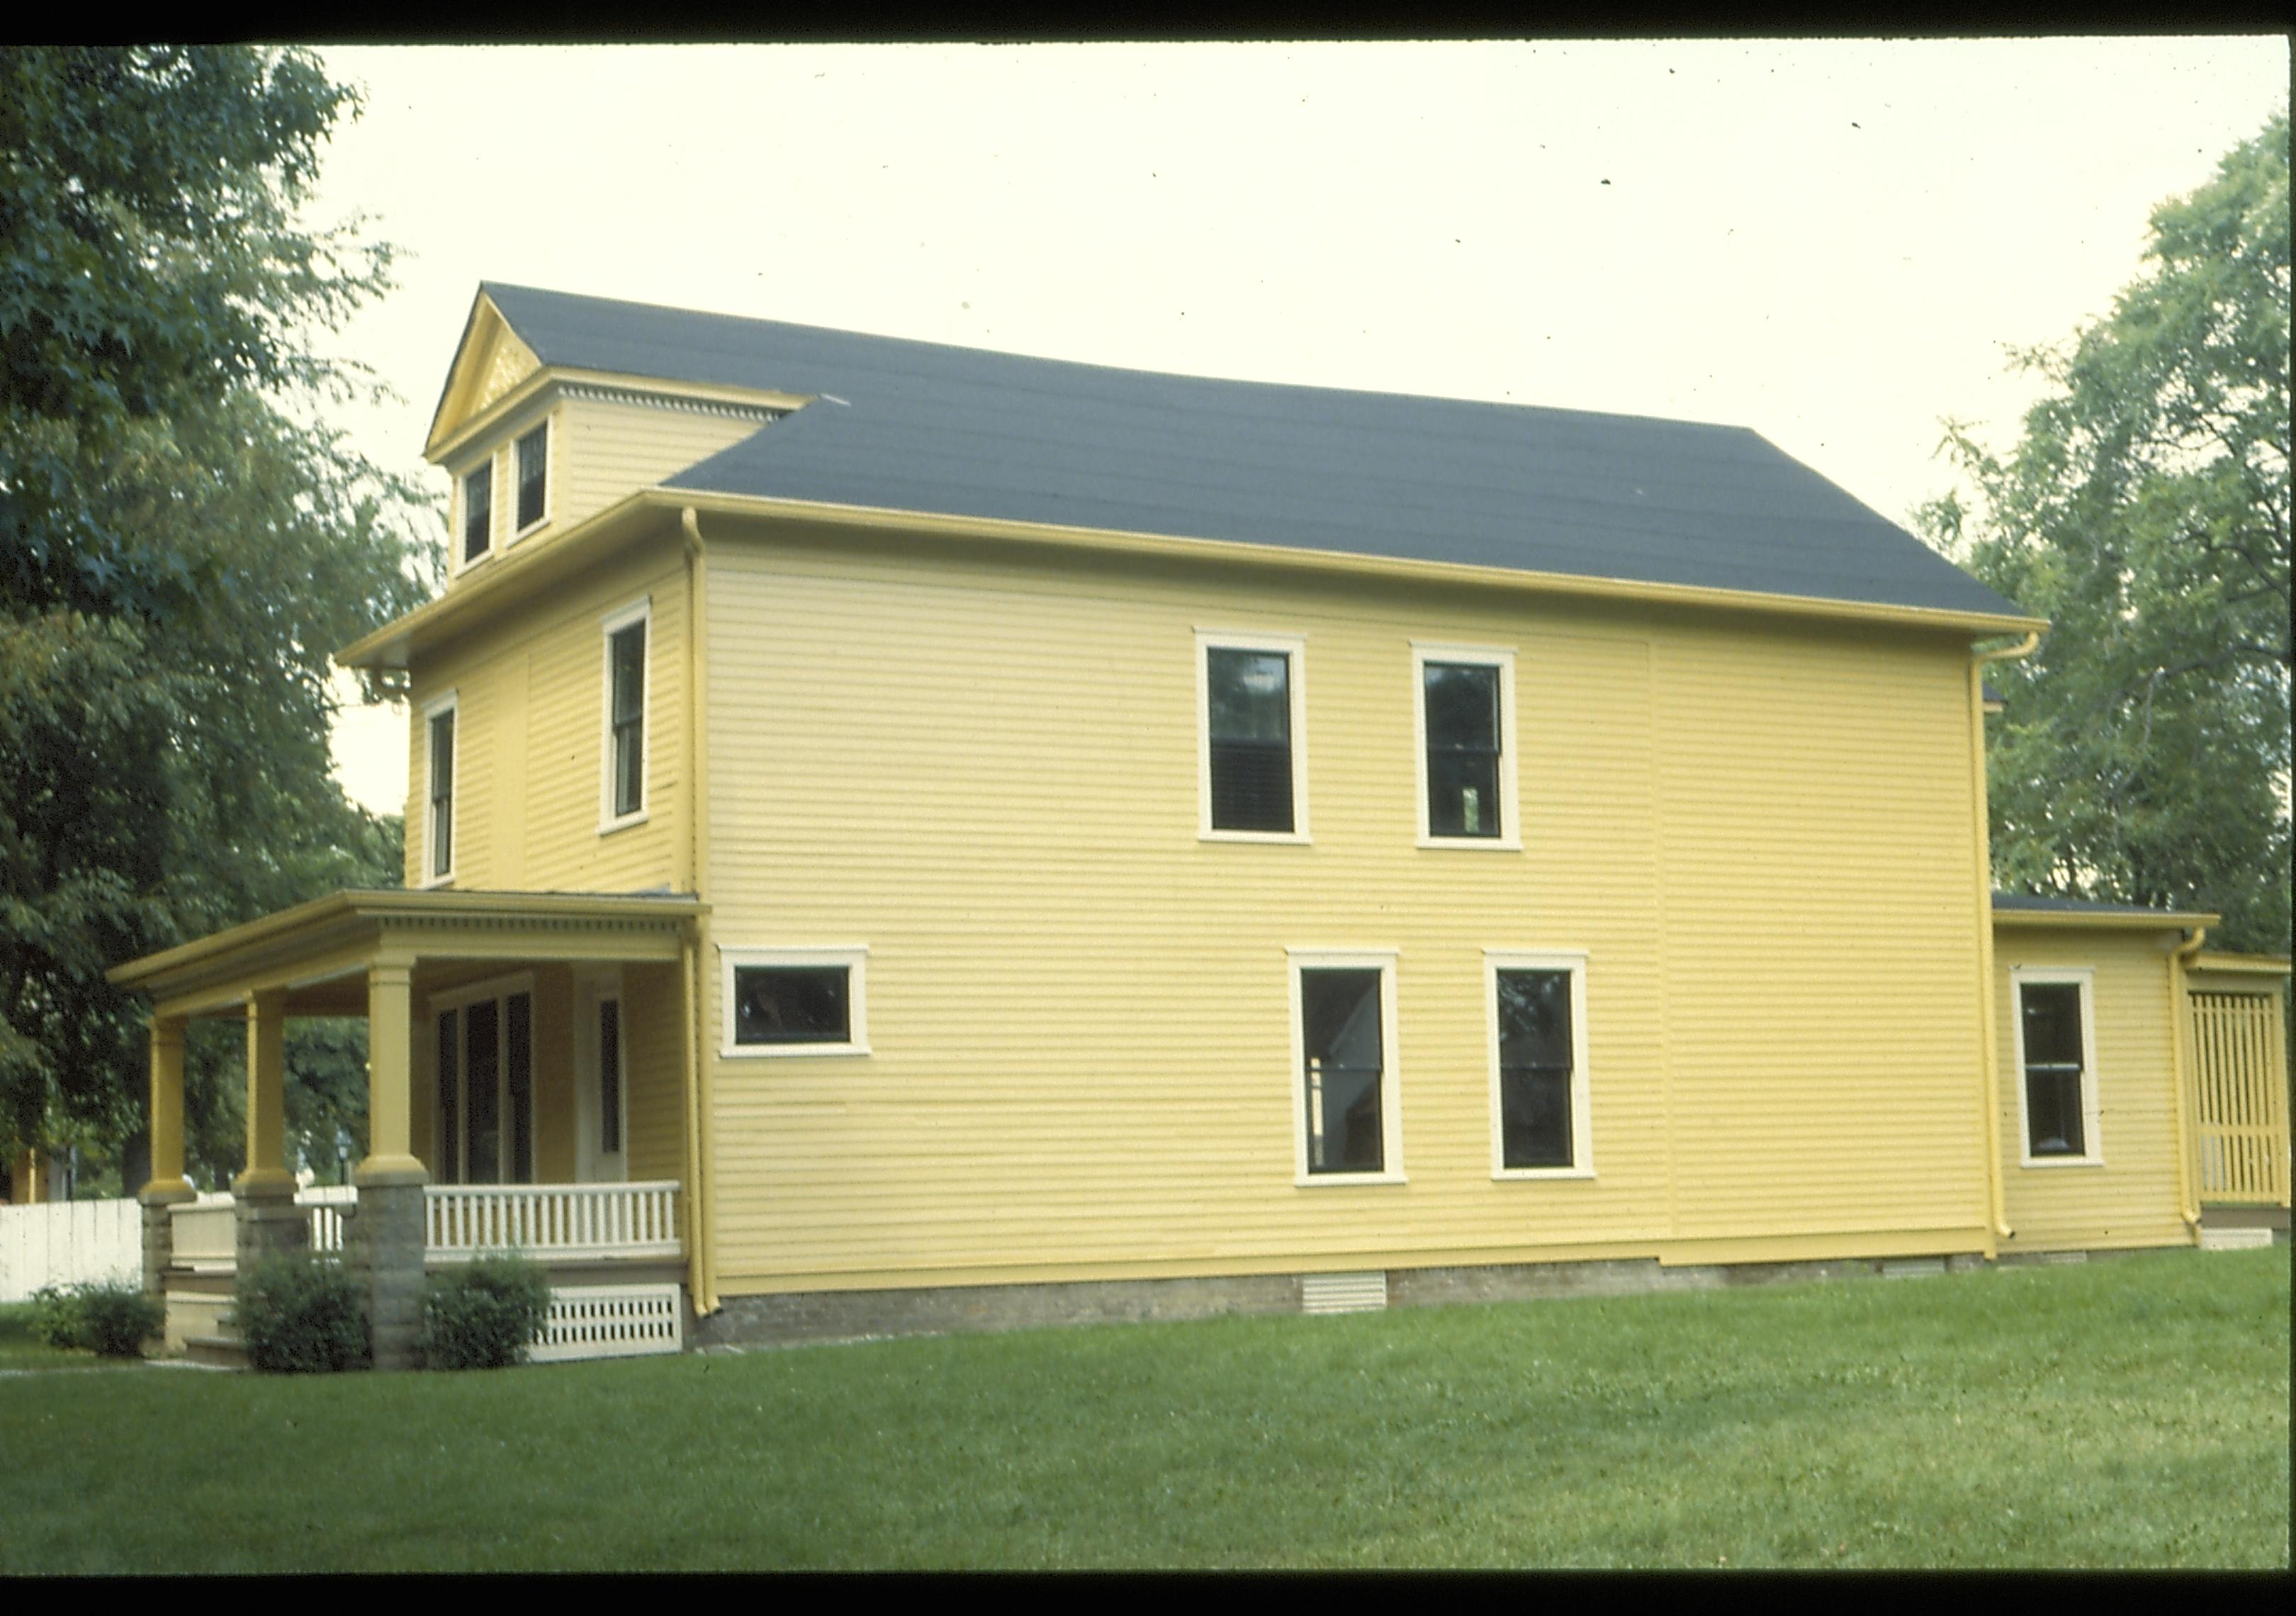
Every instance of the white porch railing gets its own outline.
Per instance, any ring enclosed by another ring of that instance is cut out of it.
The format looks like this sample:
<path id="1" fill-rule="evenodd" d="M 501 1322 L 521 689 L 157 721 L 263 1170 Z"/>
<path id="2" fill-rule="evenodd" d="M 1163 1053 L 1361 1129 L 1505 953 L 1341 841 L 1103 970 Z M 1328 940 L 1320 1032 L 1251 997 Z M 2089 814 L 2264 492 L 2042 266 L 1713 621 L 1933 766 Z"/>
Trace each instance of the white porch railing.
<path id="1" fill-rule="evenodd" d="M 356 1186 L 340 1185 L 305 1189 L 297 1195 L 297 1202 L 308 1210 L 310 1226 L 310 1248 L 315 1253 L 339 1254 L 343 1249 L 345 1216 L 356 1208 Z"/>
<path id="2" fill-rule="evenodd" d="M 676 1181 L 546 1185 L 430 1185 L 425 1190 L 426 1254 L 430 1260 L 463 1260 L 482 1252 L 515 1250 L 537 1258 L 676 1258 L 683 1252 L 676 1221 Z"/>

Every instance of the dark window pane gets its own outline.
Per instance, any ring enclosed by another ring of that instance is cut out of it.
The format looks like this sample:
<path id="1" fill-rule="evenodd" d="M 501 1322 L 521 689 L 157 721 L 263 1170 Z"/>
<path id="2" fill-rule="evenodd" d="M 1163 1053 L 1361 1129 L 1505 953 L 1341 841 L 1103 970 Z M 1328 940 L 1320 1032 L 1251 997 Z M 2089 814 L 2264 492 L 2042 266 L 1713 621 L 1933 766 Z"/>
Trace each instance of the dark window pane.
<path id="1" fill-rule="evenodd" d="M 464 1010 L 466 1070 L 468 1086 L 468 1153 L 464 1182 L 476 1185 L 500 1182 L 499 1005 L 491 999 L 472 1004 Z"/>
<path id="2" fill-rule="evenodd" d="M 463 534 L 466 562 L 489 550 L 491 540 L 491 463 L 467 475 L 464 480 L 464 526 Z"/>
<path id="3" fill-rule="evenodd" d="M 1308 1170 L 1313 1173 L 1382 1170 L 1383 1136 L 1381 1114 L 1383 1051 L 1381 1021 L 1381 972 L 1375 970 L 1304 970 L 1300 972 L 1308 1144 Z"/>
<path id="4" fill-rule="evenodd" d="M 1431 751 L 1474 751 L 1496 752 L 1499 748 L 1499 669 L 1493 666 L 1430 663 L 1425 664 L 1426 732 Z"/>
<path id="5" fill-rule="evenodd" d="M 621 1054 L 619 1000 L 607 999 L 599 1005 L 600 1146 L 601 1153 L 612 1155 L 621 1151 Z"/>
<path id="6" fill-rule="evenodd" d="M 1496 837 L 1502 834 L 1498 783 L 1499 760 L 1496 754 L 1431 751 L 1428 761 L 1430 833 L 1437 836 Z"/>
<path id="7" fill-rule="evenodd" d="M 438 1019 L 438 1103 L 439 1129 L 433 1167 L 439 1182 L 460 1183 L 461 1098 L 458 1079 L 458 1046 L 455 1012 L 442 1013 Z"/>
<path id="8" fill-rule="evenodd" d="M 1216 649 L 1207 652 L 1212 826 L 1216 829 L 1286 833 L 1294 830 L 1290 726 L 1289 658 L 1284 654 Z"/>
<path id="9" fill-rule="evenodd" d="M 735 1044 L 739 1045 L 850 1043 L 849 1008 L 849 966 L 836 965 L 818 967 L 742 967 L 734 972 Z"/>
<path id="10" fill-rule="evenodd" d="M 547 451 L 547 427 L 539 427 L 521 438 L 517 443 L 517 527 L 521 531 L 539 521 L 544 514 Z"/>
<path id="11" fill-rule="evenodd" d="M 455 714 L 451 710 L 436 715 L 430 721 L 430 874 L 446 875 L 453 867 L 453 800 Z"/>
<path id="12" fill-rule="evenodd" d="M 2079 987 L 2074 984 L 2021 984 L 2025 1059 L 2029 1064 L 2056 1064 L 2078 1066 L 2083 1062 Z"/>
<path id="13" fill-rule="evenodd" d="M 1496 973 L 1502 1119 L 1502 1163 L 1507 1168 L 1572 1166 L 1570 1095 L 1573 1059 L 1570 972 L 1502 970 Z"/>
<path id="14" fill-rule="evenodd" d="M 521 1184 L 533 1183 L 531 1034 L 531 996 L 523 992 L 511 995 L 506 1001 L 505 1059 L 511 1148 L 510 1182 Z"/>
<path id="15" fill-rule="evenodd" d="M 2031 1155 L 2085 1154 L 2080 1069 L 2028 1065 L 2026 1076 Z"/>
<path id="16" fill-rule="evenodd" d="M 1501 728 L 1499 670 L 1496 666 L 1428 663 L 1424 667 L 1424 718 L 1428 748 L 1429 832 L 1437 836 L 1499 837 L 1503 833 L 1498 790 Z"/>

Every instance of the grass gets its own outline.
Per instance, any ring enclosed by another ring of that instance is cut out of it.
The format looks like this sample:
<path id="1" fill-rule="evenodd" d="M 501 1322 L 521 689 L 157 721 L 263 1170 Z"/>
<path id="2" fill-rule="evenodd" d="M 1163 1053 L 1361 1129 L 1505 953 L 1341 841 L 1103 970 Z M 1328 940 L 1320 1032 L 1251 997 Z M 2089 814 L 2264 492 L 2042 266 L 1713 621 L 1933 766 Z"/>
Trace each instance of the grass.
<path id="1" fill-rule="evenodd" d="M 29 1304 L 0 1305 L 0 1372 L 20 1370 L 119 1368 L 135 1367 L 134 1359 L 103 1359 L 88 1350 L 50 1348 L 35 1339 L 30 1329 L 34 1308 Z M 8 1406 L 6 1399 L 0 1399 L 0 1422 L 6 1419 Z M 9 1428 L 0 1423 L 0 1432 Z"/>
<path id="2" fill-rule="evenodd" d="M 2289 1563 L 2289 1248 L 2282 1247 L 1924 1278 L 1509 1305 L 1021 1333 L 490 1372 L 281 1379 L 180 1372 L 0 1377 L 0 1573 L 758 1567 L 2016 1566 L 2287 1567 Z"/>

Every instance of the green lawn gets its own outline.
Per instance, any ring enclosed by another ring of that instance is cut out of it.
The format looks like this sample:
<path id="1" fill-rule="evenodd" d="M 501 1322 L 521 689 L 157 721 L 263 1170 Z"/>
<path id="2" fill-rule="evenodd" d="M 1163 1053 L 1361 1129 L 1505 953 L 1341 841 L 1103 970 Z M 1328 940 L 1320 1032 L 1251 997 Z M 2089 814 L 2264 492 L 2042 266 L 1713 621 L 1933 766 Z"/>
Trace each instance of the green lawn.
<path id="1" fill-rule="evenodd" d="M 0 1305 L 0 1372 L 35 1369 L 114 1369 L 135 1367 L 134 1360 L 103 1359 L 88 1351 L 56 1349 L 35 1341 L 30 1327 L 34 1308 L 29 1304 Z M 0 1422 L 7 1419 L 11 1409 L 7 1400 L 0 1399 Z M 12 1431 L 13 1427 L 0 1425 L 0 1432 Z"/>
<path id="2" fill-rule="evenodd" d="M 448 1375 L 397 1374 L 287 1380 L 168 1369 L 0 1377 L 0 1573 L 603 1568 L 1200 1566 L 2288 1566 L 2290 1559 L 2289 1249 L 2225 1253 L 2164 1252 L 2077 1267 L 1671 1295 L 1023 1333 Z"/>

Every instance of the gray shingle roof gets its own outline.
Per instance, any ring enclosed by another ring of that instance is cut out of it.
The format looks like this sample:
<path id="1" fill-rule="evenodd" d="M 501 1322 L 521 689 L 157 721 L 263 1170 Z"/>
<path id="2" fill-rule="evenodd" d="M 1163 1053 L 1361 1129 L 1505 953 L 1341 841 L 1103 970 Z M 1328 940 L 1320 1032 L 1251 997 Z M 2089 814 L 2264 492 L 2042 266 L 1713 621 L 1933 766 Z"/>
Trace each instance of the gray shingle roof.
<path id="1" fill-rule="evenodd" d="M 2018 617 L 2022 611 L 1750 430 L 1633 416 L 1160 374 L 486 283 L 483 290 L 545 365 L 838 398 L 817 401 L 668 480 L 671 488 L 1936 610 Z"/>

